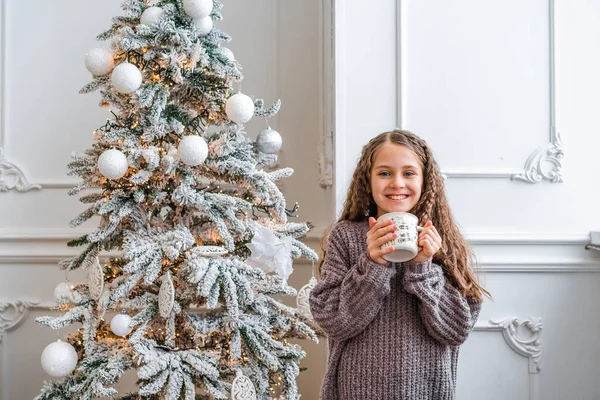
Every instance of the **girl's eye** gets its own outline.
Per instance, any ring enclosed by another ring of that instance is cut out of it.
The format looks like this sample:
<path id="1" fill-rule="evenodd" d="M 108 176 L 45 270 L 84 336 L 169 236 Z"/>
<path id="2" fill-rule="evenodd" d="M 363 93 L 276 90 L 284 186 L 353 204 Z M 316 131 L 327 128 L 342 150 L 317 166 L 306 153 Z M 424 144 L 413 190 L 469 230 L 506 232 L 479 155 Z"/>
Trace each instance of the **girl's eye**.
<path id="1" fill-rule="evenodd" d="M 409 171 L 405 172 L 405 175 L 408 176 L 414 176 L 415 174 L 415 173 L 411 171 Z"/>
<path id="2" fill-rule="evenodd" d="M 389 176 L 389 173 L 387 172 L 380 172 L 379 175 L 382 176 Z"/>

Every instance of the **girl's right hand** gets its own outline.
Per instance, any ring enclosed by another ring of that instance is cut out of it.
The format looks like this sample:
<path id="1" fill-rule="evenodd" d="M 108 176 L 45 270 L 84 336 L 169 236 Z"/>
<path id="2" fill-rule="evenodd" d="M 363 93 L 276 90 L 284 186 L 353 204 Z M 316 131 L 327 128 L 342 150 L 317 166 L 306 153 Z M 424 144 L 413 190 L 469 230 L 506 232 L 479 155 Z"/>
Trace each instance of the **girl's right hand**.
<path id="1" fill-rule="evenodd" d="M 383 265 L 389 262 L 381 257 L 394 251 L 394 247 L 389 247 L 381 250 L 382 245 L 396 238 L 398 236 L 395 232 L 397 228 L 394 224 L 392 220 L 386 220 L 378 222 L 373 217 L 369 217 L 369 223 L 370 229 L 367 233 L 367 244 L 369 257 L 376 263 Z"/>

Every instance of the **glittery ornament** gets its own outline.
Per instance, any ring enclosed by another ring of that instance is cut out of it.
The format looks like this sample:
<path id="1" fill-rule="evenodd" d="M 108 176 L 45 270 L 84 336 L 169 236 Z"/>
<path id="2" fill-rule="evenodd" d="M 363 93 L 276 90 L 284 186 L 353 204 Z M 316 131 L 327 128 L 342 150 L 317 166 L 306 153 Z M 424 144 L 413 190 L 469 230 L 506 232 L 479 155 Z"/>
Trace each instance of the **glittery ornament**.
<path id="1" fill-rule="evenodd" d="M 89 51 L 85 56 L 85 60 L 84 60 L 86 69 L 94 75 L 97 76 L 101 76 L 105 75 L 109 73 L 113 70 L 114 66 L 114 59 L 112 53 L 102 48 L 94 48 Z"/>
<path id="2" fill-rule="evenodd" d="M 98 160 L 98 167 L 101 174 L 108 179 L 118 179 L 125 175 L 128 169 L 128 163 L 127 158 L 124 153 L 118 150 L 114 149 L 110 149 L 103 152 L 100 156 Z"/>
<path id="3" fill-rule="evenodd" d="M 125 314 L 119 314 L 114 316 L 111 320 L 110 326 L 111 330 L 115 335 L 120 336 L 125 336 L 129 334 L 132 329 L 130 326 L 132 319 L 129 315 Z"/>
<path id="4" fill-rule="evenodd" d="M 241 371 L 237 370 L 237 375 L 232 384 L 231 399 L 234 400 L 257 400 L 257 396 L 255 388 L 251 380 L 247 376 L 243 375 Z"/>
<path id="5" fill-rule="evenodd" d="M 213 7 L 213 0 L 183 0 L 183 6 L 185 13 L 194 19 L 205 17 L 209 16 L 212 11 Z"/>
<path id="6" fill-rule="evenodd" d="M 175 299 L 174 294 L 174 287 L 169 270 L 166 275 L 162 277 L 162 282 L 160 287 L 158 299 L 159 309 L 159 314 L 164 318 L 168 318 L 173 308 Z"/>
<path id="7" fill-rule="evenodd" d="M 224 47 L 221 47 L 219 50 L 220 53 L 224 56 L 230 61 L 232 62 L 235 61 L 235 57 L 233 52 L 228 48 Z"/>
<path id="8" fill-rule="evenodd" d="M 179 144 L 178 149 L 178 153 L 182 161 L 187 165 L 192 166 L 196 166 L 202 164 L 205 160 L 208 154 L 208 148 L 207 144 L 203 138 L 199 136 L 185 136 Z"/>
<path id="9" fill-rule="evenodd" d="M 307 284 L 301 288 L 298 292 L 297 299 L 297 310 L 300 315 L 308 319 L 312 320 L 313 318 L 310 309 L 310 305 L 309 301 L 310 293 L 315 286 L 316 286 L 317 282 L 316 277 L 312 276 Z"/>
<path id="10" fill-rule="evenodd" d="M 126 94 L 134 93 L 141 85 L 142 81 L 142 75 L 137 66 L 126 62 L 123 62 L 115 67 L 111 75 L 111 82 L 113 86 L 118 92 Z"/>
<path id="11" fill-rule="evenodd" d="M 280 134 L 275 130 L 269 128 L 264 130 L 258 135 L 257 140 L 257 146 L 259 150 L 263 153 L 268 154 L 275 154 L 279 152 L 282 146 L 282 138 Z"/>
<path id="12" fill-rule="evenodd" d="M 193 20 L 194 24 L 199 35 L 205 35 L 207 34 L 212 30 L 213 26 L 213 21 L 211 17 L 210 16 L 206 16 L 206 17 L 197 18 Z"/>
<path id="13" fill-rule="evenodd" d="M 162 15 L 164 10 L 162 8 L 153 6 L 146 9 L 142 14 L 140 18 L 140 23 L 147 26 L 151 26 L 157 23 Z"/>
<path id="14" fill-rule="evenodd" d="M 226 113 L 229 119 L 238 124 L 242 124 L 250 120 L 254 114 L 254 103 L 250 97 L 241 93 L 237 93 L 229 98 L 226 103 Z"/>
<path id="15" fill-rule="evenodd" d="M 104 287 L 104 275 L 103 270 L 97 257 L 95 261 L 91 267 L 88 273 L 88 285 L 91 298 L 97 301 L 101 297 Z"/>
<path id="16" fill-rule="evenodd" d="M 70 302 L 77 302 L 81 299 L 81 295 L 76 291 L 74 291 L 74 285 L 68 281 L 66 282 L 62 282 L 58 284 L 55 288 L 53 293 L 54 297 L 58 304 L 66 304 Z"/>
<path id="17" fill-rule="evenodd" d="M 41 355 L 41 364 L 44 371 L 49 375 L 53 377 L 64 377 L 73 372 L 77 364 L 78 359 L 76 350 L 69 343 L 59 340 L 46 346 Z"/>

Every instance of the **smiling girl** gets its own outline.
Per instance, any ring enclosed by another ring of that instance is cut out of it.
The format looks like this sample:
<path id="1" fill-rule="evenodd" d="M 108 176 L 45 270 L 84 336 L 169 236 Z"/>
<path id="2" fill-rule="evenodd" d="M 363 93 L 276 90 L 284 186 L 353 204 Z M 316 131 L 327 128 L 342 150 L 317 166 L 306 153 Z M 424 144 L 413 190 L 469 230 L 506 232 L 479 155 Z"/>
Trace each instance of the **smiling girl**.
<path id="1" fill-rule="evenodd" d="M 456 375 L 459 347 L 467 338 L 478 318 L 483 295 L 490 295 L 479 284 L 468 264 L 470 250 L 452 218 L 438 166 L 426 142 L 410 132 L 396 130 L 378 135 L 364 147 L 352 180 L 341 217 L 326 238 L 326 248 L 320 267 L 320 280 L 311 293 L 310 308 L 315 319 L 328 335 L 329 349 L 328 365 L 321 392 L 322 400 L 369 400 L 428 399 L 455 400 Z M 393 221 L 376 222 L 376 218 L 387 212 L 409 212 L 417 216 L 423 228 L 419 234 L 418 242 L 421 250 L 413 260 L 401 263 L 392 263 L 383 259 L 382 255 L 395 250 L 391 247 L 382 250 L 380 246 L 396 237 Z"/>

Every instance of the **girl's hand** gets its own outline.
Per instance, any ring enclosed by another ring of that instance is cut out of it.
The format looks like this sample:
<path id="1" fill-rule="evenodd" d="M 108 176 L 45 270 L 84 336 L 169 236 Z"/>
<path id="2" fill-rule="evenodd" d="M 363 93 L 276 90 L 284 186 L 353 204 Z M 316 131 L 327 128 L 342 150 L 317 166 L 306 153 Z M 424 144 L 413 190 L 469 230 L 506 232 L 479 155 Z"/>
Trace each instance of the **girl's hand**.
<path id="1" fill-rule="evenodd" d="M 422 249 L 413 260 L 415 262 L 423 262 L 430 259 L 441 249 L 442 245 L 442 240 L 439 234 L 436 229 L 433 225 L 431 221 L 428 221 L 423 228 L 419 234 L 418 239 L 418 246 L 422 248 Z"/>
<path id="2" fill-rule="evenodd" d="M 381 246 L 397 237 L 395 231 L 397 228 L 391 220 L 386 220 L 377 222 L 375 218 L 369 217 L 369 223 L 370 229 L 367 233 L 367 244 L 369 257 L 375 262 L 382 265 L 386 264 L 389 262 L 382 258 L 382 255 L 388 254 L 394 251 L 394 247 L 389 247 L 382 250 Z"/>

